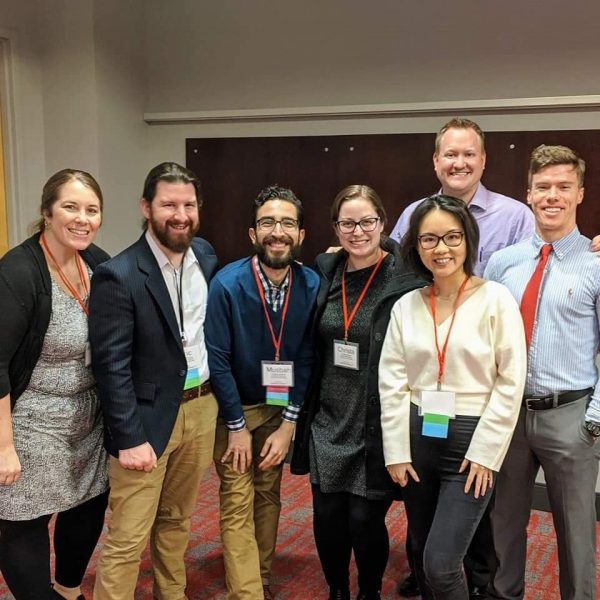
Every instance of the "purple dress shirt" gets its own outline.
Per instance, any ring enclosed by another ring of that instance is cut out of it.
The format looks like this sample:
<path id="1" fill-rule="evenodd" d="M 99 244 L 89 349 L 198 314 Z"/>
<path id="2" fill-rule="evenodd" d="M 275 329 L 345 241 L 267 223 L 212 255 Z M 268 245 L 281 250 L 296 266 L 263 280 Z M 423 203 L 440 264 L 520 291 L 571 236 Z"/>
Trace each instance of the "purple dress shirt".
<path id="1" fill-rule="evenodd" d="M 468 206 L 479 227 L 480 237 L 478 256 L 475 272 L 477 276 L 482 277 L 489 258 L 496 251 L 532 237 L 535 230 L 535 220 L 533 214 L 527 205 L 512 198 L 488 190 L 480 183 L 474 196 Z M 390 235 L 391 238 L 399 242 L 408 230 L 411 216 L 415 209 L 424 199 L 412 203 L 404 210 Z"/>

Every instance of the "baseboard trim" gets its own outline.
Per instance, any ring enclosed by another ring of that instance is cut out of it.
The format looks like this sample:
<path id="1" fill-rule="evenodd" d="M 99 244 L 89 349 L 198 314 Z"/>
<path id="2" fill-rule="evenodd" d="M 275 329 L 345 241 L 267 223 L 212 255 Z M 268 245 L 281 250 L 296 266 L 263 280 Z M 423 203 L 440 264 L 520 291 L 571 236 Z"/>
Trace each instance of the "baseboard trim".
<path id="1" fill-rule="evenodd" d="M 546 485 L 542 483 L 536 483 L 534 488 L 533 499 L 533 508 L 540 511 L 551 512 L 550 505 L 546 489 Z M 596 493 L 595 500 L 597 521 L 600 521 L 600 493 Z"/>

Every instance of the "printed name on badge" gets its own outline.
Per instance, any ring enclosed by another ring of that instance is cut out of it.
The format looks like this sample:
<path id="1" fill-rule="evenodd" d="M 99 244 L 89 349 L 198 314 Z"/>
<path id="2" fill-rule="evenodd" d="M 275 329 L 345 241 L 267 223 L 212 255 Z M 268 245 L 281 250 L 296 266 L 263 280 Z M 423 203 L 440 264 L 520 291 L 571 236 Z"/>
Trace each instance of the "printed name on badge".
<path id="1" fill-rule="evenodd" d="M 359 343 L 348 342 L 341 340 L 334 340 L 333 344 L 334 344 L 333 350 L 334 366 L 355 370 L 359 370 Z"/>
<path id="2" fill-rule="evenodd" d="M 262 377 L 262 386 L 286 387 L 289 388 L 294 386 L 294 370 L 292 361 L 261 361 Z"/>

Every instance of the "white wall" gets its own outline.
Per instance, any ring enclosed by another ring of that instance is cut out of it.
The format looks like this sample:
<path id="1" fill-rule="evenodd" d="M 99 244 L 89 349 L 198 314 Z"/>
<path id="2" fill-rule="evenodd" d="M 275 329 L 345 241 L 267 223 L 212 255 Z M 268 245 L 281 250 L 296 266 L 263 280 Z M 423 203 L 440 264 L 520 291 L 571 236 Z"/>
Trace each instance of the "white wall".
<path id="1" fill-rule="evenodd" d="M 98 171 L 98 104 L 95 62 L 95 42 L 93 34 L 93 4 L 91 0 L 76 2 L 69 0 L 54 0 L 38 4 L 36 15 L 39 39 L 39 57 L 42 70 L 42 88 L 45 162 L 46 171 L 49 175 L 65 167 L 81 168 L 96 175 Z"/>
<path id="2" fill-rule="evenodd" d="M 146 82 L 144 68 L 144 25 L 142 16 L 144 0 L 129 0 L 125 3 L 120 0 L 96 0 L 94 4 L 94 24 L 96 87 L 98 110 L 98 176 L 106 201 L 102 231 L 99 241 L 106 250 L 113 254 L 127 246 L 141 235 L 139 203 L 144 179 L 150 167 L 147 157 L 147 126 L 142 119 L 146 98 Z"/>
<path id="3" fill-rule="evenodd" d="M 0 99 L 2 107 L 3 124 L 9 225 L 9 241 L 13 244 L 23 238 L 26 224 L 33 220 L 39 205 L 40 190 L 45 177 L 45 161 L 42 82 L 42 72 L 37 44 L 37 28 L 33 4 L 16 0 L 0 0 L 0 37 L 3 38 Z"/>
<path id="4" fill-rule="evenodd" d="M 566 8 L 562 0 L 540 0 L 497 2 L 474 0 L 403 2 L 396 0 L 351 1 L 345 0 L 309 0 L 302 2 L 259 0 L 223 0 L 216 2 L 146 0 L 146 69 L 148 80 L 147 113 L 176 113 L 231 109 L 235 110 L 368 104 L 587 95 L 600 93 L 600 54 L 596 26 L 600 19 L 600 2 L 576 0 Z M 235 121 L 150 125 L 148 149 L 150 163 L 169 158 L 185 161 L 185 137 L 223 137 L 435 132 L 455 111 L 437 115 L 376 118 Z M 587 129 L 600 127 L 600 110 L 473 115 L 460 111 L 461 116 L 471 116 L 487 130 Z"/>
<path id="5" fill-rule="evenodd" d="M 100 182 L 105 198 L 105 221 L 98 240 L 110 252 L 117 252 L 140 234 L 137 201 L 146 169 L 145 152 L 147 127 L 142 119 L 146 94 L 143 55 L 143 0 L 130 0 L 126 3 L 115 0 L 55 0 L 37 3 L 0 0 L 0 36 L 9 40 L 9 69 L 13 77 L 9 91 L 15 111 L 7 121 L 13 135 L 6 148 L 15 168 L 8 172 L 11 243 L 25 238 L 27 226 L 36 218 L 42 185 L 49 175 L 62 168 L 73 167 L 90 171 Z"/>
<path id="6" fill-rule="evenodd" d="M 422 0 L 418 3 L 399 0 L 305 0 L 301 2 L 265 0 L 174 1 L 146 0 L 148 112 L 235 108 L 319 106 L 541 96 L 598 94 L 600 50 L 597 35 L 600 5 L 596 0 L 508 0 L 500 3 L 489 0 Z"/>

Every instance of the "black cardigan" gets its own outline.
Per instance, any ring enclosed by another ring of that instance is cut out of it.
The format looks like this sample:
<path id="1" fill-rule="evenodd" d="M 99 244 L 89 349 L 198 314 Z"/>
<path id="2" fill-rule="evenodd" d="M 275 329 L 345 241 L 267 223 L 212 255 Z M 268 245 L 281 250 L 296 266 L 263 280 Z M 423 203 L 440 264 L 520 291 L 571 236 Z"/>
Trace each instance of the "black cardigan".
<path id="1" fill-rule="evenodd" d="M 8 252 L 0 261 L 0 399 L 10 393 L 12 406 L 28 385 L 34 368 L 40 356 L 43 342 L 50 320 L 52 306 L 51 289 L 51 277 L 43 251 L 39 243 L 39 232 Z M 80 255 L 93 271 L 95 267 L 109 258 L 108 254 L 95 245 L 91 245 Z"/>
<path id="2" fill-rule="evenodd" d="M 366 416 L 364 424 L 367 496 L 370 499 L 400 498 L 400 488 L 393 483 L 385 467 L 383 453 L 378 382 L 378 367 L 383 341 L 386 333 L 392 307 L 401 296 L 410 291 L 424 286 L 426 283 L 405 267 L 400 257 L 398 243 L 386 237 L 382 242 L 382 248 L 394 255 L 394 274 L 386 286 L 373 313 L 370 337 L 370 347 L 367 367 L 364 375 L 367 381 L 365 401 L 367 405 Z M 291 466 L 292 473 L 299 475 L 309 473 L 309 449 L 311 424 L 318 412 L 323 360 L 323 351 L 317 342 L 316 352 L 317 357 L 315 362 L 317 369 L 312 382 L 309 394 L 304 404 L 297 424 Z M 321 285 L 318 297 L 314 326 L 316 340 L 316 327 L 325 308 L 332 280 L 339 263 L 348 259 L 345 251 L 334 253 L 322 254 L 317 257 L 315 267 L 321 278 Z"/>

